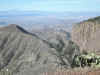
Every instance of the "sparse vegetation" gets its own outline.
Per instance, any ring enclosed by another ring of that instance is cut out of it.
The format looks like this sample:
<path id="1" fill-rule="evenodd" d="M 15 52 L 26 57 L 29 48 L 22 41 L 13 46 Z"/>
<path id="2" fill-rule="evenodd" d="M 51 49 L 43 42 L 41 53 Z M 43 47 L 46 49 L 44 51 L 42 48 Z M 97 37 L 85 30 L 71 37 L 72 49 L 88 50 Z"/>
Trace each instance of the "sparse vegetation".
<path id="1" fill-rule="evenodd" d="M 97 17 L 86 20 L 89 21 L 93 22 L 100 21 L 100 16 Z"/>
<path id="2" fill-rule="evenodd" d="M 83 67 L 81 68 L 88 67 L 99 68 L 100 66 L 100 56 L 97 55 L 93 53 L 87 53 L 89 54 L 85 54 L 77 55 L 74 57 L 72 66 L 75 67 Z"/>

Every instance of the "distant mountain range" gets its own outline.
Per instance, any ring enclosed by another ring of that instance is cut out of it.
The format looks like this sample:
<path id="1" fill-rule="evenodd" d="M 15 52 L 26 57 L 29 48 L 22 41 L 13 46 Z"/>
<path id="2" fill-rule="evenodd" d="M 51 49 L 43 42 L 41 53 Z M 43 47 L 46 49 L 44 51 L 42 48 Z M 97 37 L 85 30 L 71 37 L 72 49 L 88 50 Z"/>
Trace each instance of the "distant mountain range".
<path id="1" fill-rule="evenodd" d="M 12 10 L 8 11 L 0 11 L 0 25 L 4 26 L 2 25 L 14 24 L 18 24 L 27 29 L 29 28 L 36 29 L 37 27 L 37 29 L 41 28 L 39 29 L 44 28 L 66 28 L 64 27 L 69 28 L 71 28 L 73 23 L 79 22 L 83 20 L 87 20 L 86 19 L 100 15 L 100 13 L 98 12 L 54 12 L 38 11 L 23 11 Z"/>
<path id="2" fill-rule="evenodd" d="M 91 16 L 89 17 L 94 16 L 99 16 L 100 14 L 100 12 L 69 12 L 71 11 L 67 12 L 55 12 L 41 11 L 24 11 L 14 10 L 10 10 L 8 11 L 0 11 L 0 17 L 6 17 L 19 16 L 58 16 L 59 18 L 59 16 L 63 17 L 70 16 L 68 17 L 81 16 L 89 16 L 87 17 Z"/>

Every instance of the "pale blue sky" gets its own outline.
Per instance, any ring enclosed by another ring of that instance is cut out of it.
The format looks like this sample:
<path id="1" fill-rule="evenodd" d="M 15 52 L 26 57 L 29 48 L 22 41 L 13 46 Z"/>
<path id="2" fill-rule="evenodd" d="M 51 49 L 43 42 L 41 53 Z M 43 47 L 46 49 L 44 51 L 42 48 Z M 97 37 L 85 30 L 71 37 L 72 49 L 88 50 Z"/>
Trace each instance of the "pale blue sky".
<path id="1" fill-rule="evenodd" d="M 70 11 L 75 12 L 80 11 L 78 12 L 83 11 L 92 11 L 99 12 L 100 10 L 100 0 L 0 0 L 0 11 L 3 10 L 29 10 L 34 11 L 32 10 L 47 11 L 52 11 L 61 12 Z"/>

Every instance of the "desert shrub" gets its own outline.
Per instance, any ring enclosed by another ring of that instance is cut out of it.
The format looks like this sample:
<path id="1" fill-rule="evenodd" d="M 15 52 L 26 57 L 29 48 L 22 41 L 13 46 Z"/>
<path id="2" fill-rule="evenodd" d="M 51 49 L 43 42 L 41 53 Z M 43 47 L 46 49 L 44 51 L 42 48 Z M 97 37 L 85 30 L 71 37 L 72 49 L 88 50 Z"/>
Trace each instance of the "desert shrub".
<path id="1" fill-rule="evenodd" d="M 100 56 L 97 55 L 93 53 L 88 53 L 86 54 L 76 55 L 73 60 L 72 66 L 75 67 L 83 67 L 81 68 L 86 67 L 94 67 L 92 68 L 100 67 Z"/>

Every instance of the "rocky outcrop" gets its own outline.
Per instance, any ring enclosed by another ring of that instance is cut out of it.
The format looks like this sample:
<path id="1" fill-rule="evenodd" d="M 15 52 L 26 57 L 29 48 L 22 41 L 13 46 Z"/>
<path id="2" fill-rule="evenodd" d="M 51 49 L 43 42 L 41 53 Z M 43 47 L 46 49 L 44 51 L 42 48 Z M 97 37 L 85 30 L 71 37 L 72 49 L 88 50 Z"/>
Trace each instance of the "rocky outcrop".
<path id="1" fill-rule="evenodd" d="M 81 50 L 86 50 L 96 52 L 100 51 L 100 17 L 95 17 L 97 18 L 93 18 L 82 22 L 78 23 L 73 27 L 72 32 L 72 40 L 80 46 Z"/>
<path id="2" fill-rule="evenodd" d="M 35 34 L 27 32 L 27 31 L 17 25 L 10 25 L 6 27 L 1 27 L 0 30 L 0 69 L 3 70 L 7 69 L 8 70 L 13 72 L 14 74 L 15 75 L 39 75 L 44 72 L 50 71 L 54 71 L 57 68 L 61 66 L 66 67 L 66 68 L 71 67 L 71 63 L 73 58 L 75 54 L 79 53 L 79 49 L 77 45 L 76 46 L 73 42 L 66 40 L 62 40 L 64 39 L 57 36 L 58 37 L 54 37 L 56 38 L 56 43 L 54 38 L 54 41 L 50 41 L 46 39 L 44 39 Z"/>

